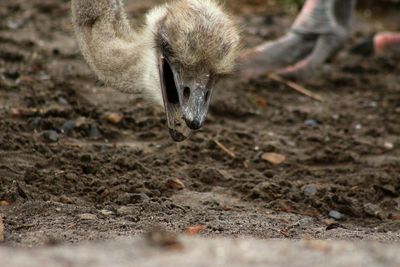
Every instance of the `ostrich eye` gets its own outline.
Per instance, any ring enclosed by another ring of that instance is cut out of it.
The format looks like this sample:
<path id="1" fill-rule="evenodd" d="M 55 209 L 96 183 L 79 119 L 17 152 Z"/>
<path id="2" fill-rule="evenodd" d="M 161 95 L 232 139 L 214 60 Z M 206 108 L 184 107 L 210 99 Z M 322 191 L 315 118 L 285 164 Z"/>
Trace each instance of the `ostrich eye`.
<path id="1" fill-rule="evenodd" d="M 210 74 L 209 79 L 207 84 L 207 88 L 211 88 L 215 86 L 215 85 L 218 81 L 220 78 L 220 76 L 215 74 Z"/>

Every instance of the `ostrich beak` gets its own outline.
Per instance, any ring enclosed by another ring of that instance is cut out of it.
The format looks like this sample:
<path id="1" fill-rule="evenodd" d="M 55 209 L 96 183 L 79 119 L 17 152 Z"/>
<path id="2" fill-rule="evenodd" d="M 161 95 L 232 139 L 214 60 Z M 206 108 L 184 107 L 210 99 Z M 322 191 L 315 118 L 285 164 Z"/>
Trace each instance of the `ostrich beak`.
<path id="1" fill-rule="evenodd" d="M 207 116 L 211 97 L 212 88 L 208 88 L 211 83 L 209 75 L 204 75 L 204 77 L 199 77 L 195 79 L 182 79 L 176 72 L 173 67 L 166 58 L 161 57 L 160 62 L 160 69 L 161 85 L 165 110 L 167 118 L 168 126 L 170 130 L 171 137 L 178 142 L 182 141 L 189 137 L 193 130 L 197 130 L 201 128 Z"/>
<path id="2" fill-rule="evenodd" d="M 211 90 L 207 88 L 207 82 L 203 83 L 194 80 L 190 80 L 184 83 L 183 90 L 181 90 L 180 98 L 182 114 L 187 126 L 193 130 L 197 130 L 201 128 L 207 116 L 208 111 L 210 102 L 210 98 Z"/>

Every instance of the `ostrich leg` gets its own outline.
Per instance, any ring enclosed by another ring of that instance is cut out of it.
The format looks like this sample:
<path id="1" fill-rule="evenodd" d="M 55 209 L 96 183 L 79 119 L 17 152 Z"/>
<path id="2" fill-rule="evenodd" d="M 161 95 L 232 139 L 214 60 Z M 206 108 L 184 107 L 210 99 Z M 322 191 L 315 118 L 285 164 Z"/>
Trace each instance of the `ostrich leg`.
<path id="1" fill-rule="evenodd" d="M 342 47 L 344 43 L 350 35 L 351 22 L 356 0 L 308 0 L 299 17 L 293 25 L 292 31 L 303 35 L 314 34 L 318 36 L 316 44 L 311 54 L 304 59 L 293 65 L 277 72 L 289 78 L 306 78 L 315 75 L 317 68 L 336 53 Z"/>
<path id="2" fill-rule="evenodd" d="M 285 76 L 293 78 L 300 78 L 314 74 L 315 69 L 336 53 L 340 48 L 348 37 L 350 33 L 351 20 L 356 0 L 307 0 L 291 29 L 285 36 L 275 41 L 266 43 L 253 49 L 246 51 L 242 54 L 242 76 L 246 79 L 252 78 L 271 71 L 275 71 L 279 69 L 278 73 Z M 286 67 L 293 64 L 293 66 Z"/>
<path id="3" fill-rule="evenodd" d="M 243 79 L 247 80 L 287 66 L 293 64 L 308 55 L 313 49 L 316 42 L 316 38 L 309 38 L 305 35 L 299 34 L 292 32 L 288 32 L 286 35 L 274 41 L 264 43 L 252 49 L 244 50 L 240 57 L 241 61 L 241 75 Z"/>

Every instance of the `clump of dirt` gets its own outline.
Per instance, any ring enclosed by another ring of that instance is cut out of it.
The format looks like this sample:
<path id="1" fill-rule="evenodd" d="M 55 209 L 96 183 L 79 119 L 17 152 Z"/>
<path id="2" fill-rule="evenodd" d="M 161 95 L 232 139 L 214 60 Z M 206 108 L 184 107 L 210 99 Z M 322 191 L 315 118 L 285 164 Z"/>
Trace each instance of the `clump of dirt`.
<path id="1" fill-rule="evenodd" d="M 249 235 L 262 238 L 329 238 L 399 240 L 400 214 L 400 122 L 399 56 L 364 57 L 353 55 L 344 50 L 333 63 L 326 66 L 322 78 L 310 81 L 304 86 L 323 95 L 327 102 L 320 103 L 292 91 L 283 84 L 263 78 L 245 84 L 232 77 L 219 85 L 207 124 L 187 142 L 175 145 L 169 137 L 163 112 L 135 97 L 118 93 L 98 82 L 83 60 L 74 39 L 69 16 L 69 1 L 57 0 L 39 1 L 3 0 L 0 5 L 0 175 L 0 211 L 4 216 L 6 243 L 21 246 L 46 243 L 53 240 L 73 242 L 137 234 L 156 224 L 180 232 L 193 225 L 204 225 L 203 235 Z M 245 25 L 245 41 L 249 46 L 282 34 L 292 19 L 281 9 L 275 7 L 264 15 L 245 13 L 237 19 Z M 154 2 L 138 1 L 127 5 L 130 16 L 138 16 Z M 275 153 L 285 156 L 285 162 L 275 165 L 263 159 L 263 153 Z M 367 32 L 365 22 L 361 21 L 355 35 L 356 39 L 370 35 L 375 29 L 371 26 Z M 179 181 L 179 187 L 171 186 L 171 180 Z M 118 114 L 118 120 L 110 119 L 109 114 Z M 237 10 L 241 6 L 241 2 L 233 4 Z M 249 4 L 248 10 L 259 8 Z"/>

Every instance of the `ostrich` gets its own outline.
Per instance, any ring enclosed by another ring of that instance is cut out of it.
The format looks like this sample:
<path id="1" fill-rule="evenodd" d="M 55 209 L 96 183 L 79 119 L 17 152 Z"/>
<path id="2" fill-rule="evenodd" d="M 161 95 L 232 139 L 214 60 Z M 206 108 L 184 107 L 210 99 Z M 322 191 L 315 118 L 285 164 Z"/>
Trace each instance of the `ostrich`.
<path id="1" fill-rule="evenodd" d="M 205 120 L 213 91 L 218 80 L 233 71 L 238 57 L 240 38 L 236 27 L 231 17 L 224 11 L 222 7 L 212 0 L 179 0 L 153 8 L 147 13 L 144 26 L 140 29 L 132 29 L 129 24 L 122 0 L 72 0 L 72 15 L 75 32 L 83 55 L 91 68 L 102 81 L 116 89 L 126 93 L 137 94 L 150 101 L 150 103 L 164 107 L 168 126 L 171 137 L 176 141 L 182 141 L 189 137 L 192 131 L 200 129 Z"/>

